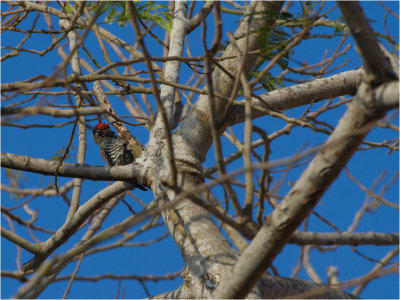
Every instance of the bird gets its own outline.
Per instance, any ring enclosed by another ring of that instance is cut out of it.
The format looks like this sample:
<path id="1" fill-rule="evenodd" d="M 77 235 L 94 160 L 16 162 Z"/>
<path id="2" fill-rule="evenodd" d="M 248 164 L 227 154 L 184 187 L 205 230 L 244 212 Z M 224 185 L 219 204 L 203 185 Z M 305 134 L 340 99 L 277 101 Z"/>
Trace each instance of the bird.
<path id="1" fill-rule="evenodd" d="M 134 161 L 134 157 L 127 147 L 127 145 L 123 139 L 118 136 L 116 136 L 114 131 L 112 131 L 108 124 L 100 122 L 93 128 L 93 138 L 95 143 L 100 146 L 100 153 L 103 159 L 109 167 L 116 166 L 128 165 Z M 136 183 L 136 187 L 143 191 L 147 191 L 146 188 Z"/>

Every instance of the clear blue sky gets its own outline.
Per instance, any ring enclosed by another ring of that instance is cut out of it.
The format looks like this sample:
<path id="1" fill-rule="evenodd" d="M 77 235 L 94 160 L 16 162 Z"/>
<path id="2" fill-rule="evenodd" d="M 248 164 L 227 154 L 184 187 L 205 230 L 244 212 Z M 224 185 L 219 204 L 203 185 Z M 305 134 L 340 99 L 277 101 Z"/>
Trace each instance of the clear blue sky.
<path id="1" fill-rule="evenodd" d="M 160 275 L 177 271 L 183 267 L 183 261 L 173 240 L 169 236 L 161 242 L 147 247 L 128 247 L 89 256 L 82 263 L 78 276 L 92 276 L 107 273 L 122 275 L 134 274 L 139 275 Z M 67 144 L 72 128 L 72 124 L 61 128 L 47 129 L 36 128 L 27 130 L 13 127 L 2 127 L 1 132 L 1 151 L 48 159 Z M 364 202 L 365 194 L 343 172 L 338 180 L 331 186 L 315 210 L 344 232 L 351 223 L 355 213 Z M 387 149 L 378 149 L 358 152 L 347 166 L 351 173 L 366 187 L 370 187 L 383 170 L 387 170 L 384 183 L 397 173 L 399 164 L 398 153 L 387 154 Z M 339 266 L 339 280 L 343 281 L 364 275 L 374 267 L 376 263 L 369 261 L 354 253 L 350 247 L 344 246 L 335 251 L 321 253 L 314 249 L 312 253 L 313 266 L 324 281 L 326 280 L 326 267 L 332 265 Z M 49 75 L 54 72 L 61 59 L 55 51 L 43 57 L 31 54 L 21 54 L 18 58 L 6 60 L 2 65 L 2 83 L 23 80 L 39 74 Z M 325 141 L 328 136 L 303 128 L 296 128 L 287 136 L 282 137 L 271 144 L 271 160 L 287 157 L 306 146 L 315 145 Z M 64 221 L 69 209 L 61 197 L 39 197 L 29 204 L 30 209 L 39 209 L 37 225 L 56 230 Z M 361 221 L 358 232 L 398 232 L 398 212 L 381 204 L 374 213 L 367 213 Z M 96 283 L 75 281 L 69 294 L 69 298 L 114 298 L 118 287 L 117 281 L 103 280 Z M 328 56 L 332 54 L 340 38 L 303 41 L 293 57 L 298 61 L 305 61 L 310 64 L 319 62 L 327 48 Z M 360 296 L 366 298 L 399 298 L 398 275 L 390 275 L 373 281 Z M 281 276 L 290 277 L 299 256 L 298 246 L 288 245 L 273 263 Z M 376 2 L 362 2 L 365 12 L 375 30 L 385 34 L 384 16 L 386 11 Z M 1 256 L 2 270 L 16 270 L 16 246 L 1 238 Z M 122 280 L 120 296 L 123 290 L 126 298 L 139 298 L 147 296 L 139 282 L 132 280 Z M 179 277 L 173 281 L 146 282 L 146 286 L 152 295 L 175 289 L 182 281 Z M 53 182 L 54 178 L 35 174 L 23 173 L 27 180 L 21 184 L 26 188 L 44 187 Z M 88 131 L 86 164 L 105 165 Z M 335 73 L 360 67 L 361 62 L 354 49 L 354 43 L 351 38 L 347 41 L 352 43 L 351 54 L 336 60 L 334 67 L 350 57 L 350 62 Z M 131 214 L 124 205 L 120 203 L 105 222 L 103 228 L 120 222 Z M 117 25 L 101 25 L 131 44 L 135 41 L 131 25 L 122 28 Z M 108 182 L 95 182 L 86 180 L 83 185 L 82 202 L 90 198 L 101 189 L 107 186 Z M 358 246 L 358 250 L 369 257 L 378 260 L 394 247 Z M 262 118 L 255 121 L 256 125 L 270 133 L 285 126 L 283 121 L 271 118 Z M 193 56 L 203 55 L 200 27 L 189 36 L 190 49 Z M 63 281 L 52 285 L 39 297 L 44 298 L 61 298 L 68 282 Z M 35 116 L 16 121 L 21 124 L 51 124 L 62 123 L 69 120 Z M 37 34 L 25 43 L 24 48 L 44 50 L 52 41 Z M 21 283 L 13 279 L 2 278 L 2 298 L 8 298 L 14 294 Z M 380 141 L 397 137 L 393 130 L 377 129 L 368 134 L 367 141 Z M 101 54 L 96 38 L 91 34 L 84 43 L 102 65 L 106 64 Z M 131 242 L 147 241 L 158 237 L 167 231 L 166 226 L 160 226 L 140 236 Z M 2 35 L 2 46 L 16 46 L 24 35 L 6 31 Z M 319 232 L 334 232 L 331 228 L 311 214 L 309 224 L 309 230 Z M 288 181 L 295 182 L 303 169 L 299 167 L 288 174 L 288 178 L 279 193 L 282 197 L 290 188 Z M 143 145 L 147 143 L 148 131 L 141 127 L 128 127 Z M 223 22 L 224 41 L 228 31 L 234 32 L 238 17 L 228 17 Z M 387 26 L 398 44 L 398 20 L 389 14 Z M 342 107 L 328 113 L 324 120 L 334 125 L 346 109 Z M 397 202 L 399 197 L 398 182 L 383 195 L 388 201 Z M 81 231 L 55 252 L 62 254 L 78 241 L 85 231 Z M 152 56 L 162 56 L 161 47 L 152 40 L 145 40 Z M 2 191 L 2 206 L 11 208 L 20 202 Z M 67 104 L 66 97 L 48 97 L 44 99 L 39 96 L 34 103 L 44 100 L 56 104 Z M 136 189 L 133 193 L 146 203 L 153 201 L 152 192 L 143 192 Z M 109 98 L 119 114 L 128 115 L 116 96 Z M 222 139 L 224 152 L 229 154 L 237 150 L 226 139 Z M 181 82 L 185 84 L 191 73 L 187 66 L 182 65 Z M 15 225 L 17 233 L 32 241 L 28 231 L 22 226 Z M 216 162 L 211 148 L 203 166 L 212 166 Z M 290 116 L 298 117 L 304 112 L 305 106 L 285 112 Z M 72 156 L 66 161 L 75 162 L 77 150 L 77 133 L 73 141 Z M 398 2 L 382 2 L 398 14 L 399 8 Z M 237 125 L 233 128 L 238 138 L 243 139 L 243 125 Z M 243 162 L 239 160 L 229 165 L 228 170 L 235 170 L 243 166 Z M 20 255 L 22 264 L 30 259 L 32 255 L 23 250 Z M 61 275 L 71 274 L 77 264 L 73 263 L 64 270 Z M 130 198 L 125 198 L 137 212 L 142 207 Z M 23 219 L 29 219 L 28 215 L 21 209 L 14 212 Z M 45 241 L 49 236 L 35 231 L 36 238 Z M 21 24 L 28 26 L 33 21 L 34 13 Z M 153 31 L 163 40 L 163 31 L 155 27 Z M 213 25 L 209 25 L 209 44 L 212 42 Z M 302 270 L 298 277 L 309 281 L 308 275 Z M 46 24 L 40 19 L 36 28 L 47 28 Z M 59 185 L 72 180 L 68 178 L 58 178 Z M 109 54 L 113 60 L 120 60 L 110 48 Z M 329 18 L 337 18 L 340 12 L 336 9 Z M 2 216 L 2 226 L 9 228 L 7 220 Z M 215 189 L 216 196 L 224 197 L 220 189 Z M 275 180 L 280 179 L 284 173 L 275 173 Z M 3 183 L 9 184 L 2 169 Z M 332 7 L 336 2 L 327 2 L 326 7 Z M 398 114 L 394 113 L 395 124 L 398 124 Z M 293 7 L 297 12 L 300 6 L 296 2 Z M 245 193 L 241 190 L 236 190 L 241 197 Z M 17 96 L 13 102 L 25 99 Z M 314 111 L 324 102 L 314 105 Z M 8 106 L 11 102 L 1 103 Z M 8 5 L 2 3 L 2 9 Z M 50 5 L 59 8 L 56 3 Z M 55 29 L 60 28 L 54 22 Z M 96 125 L 93 120 L 90 125 Z M 262 153 L 261 148 L 256 151 Z"/>

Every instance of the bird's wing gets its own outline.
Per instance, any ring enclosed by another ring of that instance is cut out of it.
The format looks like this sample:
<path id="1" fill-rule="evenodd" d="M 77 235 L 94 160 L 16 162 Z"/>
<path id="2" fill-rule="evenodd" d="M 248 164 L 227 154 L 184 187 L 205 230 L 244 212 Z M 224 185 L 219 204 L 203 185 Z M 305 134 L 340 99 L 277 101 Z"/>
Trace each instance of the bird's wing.
<path id="1" fill-rule="evenodd" d="M 100 153 L 103 159 L 109 167 L 113 166 L 113 164 L 111 160 L 109 158 L 105 151 L 104 147 L 105 146 L 101 144 L 100 147 Z"/>

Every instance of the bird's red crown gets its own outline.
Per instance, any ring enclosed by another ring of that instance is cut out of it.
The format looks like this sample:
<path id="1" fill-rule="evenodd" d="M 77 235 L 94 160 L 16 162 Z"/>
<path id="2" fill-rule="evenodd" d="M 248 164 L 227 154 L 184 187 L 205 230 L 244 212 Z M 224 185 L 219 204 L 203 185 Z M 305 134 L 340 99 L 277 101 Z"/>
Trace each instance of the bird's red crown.
<path id="1" fill-rule="evenodd" d="M 95 127 L 95 129 L 97 129 L 101 130 L 109 128 L 109 126 L 107 124 L 99 122 Z"/>

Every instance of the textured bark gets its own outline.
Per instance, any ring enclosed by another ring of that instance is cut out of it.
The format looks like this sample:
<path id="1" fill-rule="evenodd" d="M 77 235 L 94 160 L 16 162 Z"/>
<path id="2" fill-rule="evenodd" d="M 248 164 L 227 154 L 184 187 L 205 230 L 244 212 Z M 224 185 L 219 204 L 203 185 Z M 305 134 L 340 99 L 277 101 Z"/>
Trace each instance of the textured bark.
<path id="1" fill-rule="evenodd" d="M 48 107 L 35 106 L 33 107 L 25 107 L 5 108 L 1 108 L 1 114 L 4 115 L 37 115 L 35 114 L 48 115 L 54 117 L 69 117 L 83 115 L 87 115 L 104 113 L 104 109 L 100 107 L 83 108 L 71 109 L 60 109 Z"/>
<path id="2" fill-rule="evenodd" d="M 375 87 L 384 82 L 396 79 L 396 76 L 391 68 L 389 60 L 383 54 L 378 43 L 374 32 L 370 26 L 368 21 L 359 3 L 355 1 L 347 2 L 337 1 L 340 8 L 351 33 L 357 44 L 359 53 L 363 62 L 363 65 L 366 70 L 367 75 L 365 79 L 367 83 L 368 83 Z"/>
<path id="3" fill-rule="evenodd" d="M 250 244 L 246 249 L 228 277 L 220 284 L 213 294 L 214 298 L 238 298 L 245 297 L 252 287 L 263 274 L 288 241 L 291 235 L 315 206 L 322 195 L 336 178 L 372 127 L 375 121 L 383 117 L 385 110 L 373 111 L 365 109 L 364 97 L 358 97 L 351 105 L 325 144 L 287 195 L 271 214 Z"/>
<path id="4" fill-rule="evenodd" d="M 210 131 L 208 95 L 201 95 L 185 120 L 180 124 L 174 137 L 177 143 L 185 143 L 190 150 L 190 153 L 195 157 L 197 161 L 203 162 L 206 154 L 211 145 L 212 139 Z M 228 111 L 228 100 L 234 84 L 234 80 L 217 67 L 212 76 L 214 93 L 227 97 L 223 99 L 219 98 L 215 98 L 215 114 L 221 121 L 225 119 Z M 237 56 L 240 58 L 224 61 L 221 65 L 229 72 L 234 74 L 237 70 L 240 60 L 241 51 L 245 51 L 245 39 L 243 38 L 238 40 L 233 44 L 228 45 L 222 57 Z M 257 2 L 252 2 L 244 16 L 248 15 L 254 6 L 255 10 L 255 14 L 260 11 L 265 11 L 278 13 L 284 3 L 276 1 L 259 1 Z M 264 17 L 257 18 L 251 18 L 250 29 L 250 33 L 258 28 L 267 26 L 273 24 L 274 20 L 268 20 Z M 248 38 L 248 43 L 247 52 L 258 50 L 258 46 L 257 33 L 251 33 Z M 258 54 L 247 54 L 244 65 L 243 73 L 247 74 L 253 65 L 258 55 Z M 245 35 L 247 31 L 247 17 L 243 17 L 239 26 L 234 35 L 236 37 Z"/>
<path id="5" fill-rule="evenodd" d="M 288 242 L 301 245 L 368 245 L 399 245 L 399 234 L 375 233 L 377 232 L 359 233 L 346 232 L 340 233 L 323 233 L 301 232 L 295 232 L 292 236 Z"/>
<path id="6" fill-rule="evenodd" d="M 111 168 L 107 167 L 93 166 L 82 164 L 62 162 L 63 163 L 57 172 L 58 176 L 66 177 L 81 178 L 96 180 L 121 180 L 126 181 L 139 179 L 141 185 L 144 178 L 148 178 L 151 177 L 142 172 L 146 169 L 137 166 L 137 164 L 122 166 L 116 166 Z M 22 155 L 18 155 L 10 153 L 1 152 L 1 163 L 2 167 L 19 170 L 54 176 L 59 163 L 58 161 L 51 161 Z"/>
<path id="7" fill-rule="evenodd" d="M 232 271 L 216 289 L 212 295 L 216 298 L 236 298 L 245 297 L 282 249 L 293 233 L 318 202 L 320 198 L 339 174 L 377 120 L 383 117 L 388 110 L 398 106 L 399 96 L 392 92 L 386 93 L 391 83 L 398 86 L 398 81 L 390 82 L 394 79 L 387 74 L 392 74 L 389 63 L 375 63 L 371 57 L 364 57 L 364 63 L 366 67 L 366 83 L 362 83 L 358 89 L 356 99 L 352 103 L 326 142 L 289 192 L 268 218 L 233 268 Z M 380 52 L 376 39 L 358 3 L 354 2 L 339 3 L 351 32 L 358 35 L 355 39 L 359 47 L 370 46 Z M 362 56 L 368 56 L 370 49 L 361 50 Z M 382 58 L 383 54 L 379 52 L 378 57 Z M 323 293 L 322 297 L 328 297 Z M 377 88 L 381 90 L 376 93 Z"/>
<path id="8" fill-rule="evenodd" d="M 184 282 L 183 286 L 177 290 L 162 297 L 173 297 L 184 292 L 185 297 L 205 298 L 210 296 L 213 290 L 227 273 L 238 258 L 238 254 L 227 241 L 211 218 L 207 210 L 195 204 L 189 199 L 185 199 L 173 209 L 165 210 L 162 214 L 171 234 L 179 248 L 185 263 L 185 270 L 182 275 Z M 180 125 L 173 136 L 174 148 L 178 171 L 178 189 L 184 189 L 194 187 L 203 181 L 201 165 L 212 142 L 209 118 L 208 96 L 200 96 L 187 118 Z M 170 201 L 176 197 L 176 192 L 163 186 L 162 181 L 167 182 L 170 175 L 168 164 L 165 160 L 166 154 L 165 146 L 151 144 L 147 146 L 148 151 L 160 152 L 156 169 L 159 170 L 152 183 L 152 189 L 155 194 L 155 198 L 162 203 L 166 201 Z M 212 75 L 215 92 L 229 99 L 234 80 L 217 68 Z M 278 13 L 283 3 L 279 2 L 252 2 L 249 6 L 249 12 L 267 10 Z M 228 45 L 223 56 L 240 56 L 240 52 L 245 48 L 245 39 L 238 39 L 234 45 Z M 221 119 L 225 118 L 228 107 L 228 101 L 217 97 L 215 114 Z M 250 24 L 252 30 L 272 24 L 273 21 L 262 18 L 253 18 Z M 257 34 L 252 32 L 248 39 L 248 51 L 258 50 Z M 244 67 L 244 75 L 248 72 L 253 65 L 257 55 L 247 55 Z M 234 35 L 239 37 L 247 31 L 247 16 L 240 24 Z M 235 72 L 238 64 L 238 60 L 229 60 L 222 63 L 230 72 Z M 260 289 L 254 289 L 253 297 L 260 297 Z M 160 161 L 163 157 L 165 161 Z"/>
<path id="9" fill-rule="evenodd" d="M 171 32 L 168 57 L 182 57 L 184 46 L 184 42 L 188 25 L 188 22 L 186 18 L 188 1 L 175 1 L 175 9 L 173 25 Z M 175 101 L 175 96 L 179 100 L 179 96 L 176 92 L 176 90 L 173 86 L 165 85 L 160 85 L 160 94 L 161 100 L 167 112 L 167 117 L 170 129 L 175 129 L 180 119 L 180 114 L 178 110 L 178 117 L 174 117 L 176 114 L 176 109 L 182 109 L 182 105 L 180 101 Z M 165 64 L 164 79 L 171 82 L 178 82 L 179 77 L 180 61 L 167 61 Z M 162 121 L 157 117 L 155 127 L 162 127 L 162 124 L 157 124 Z M 176 107 L 178 102 L 180 107 Z"/>
<path id="10" fill-rule="evenodd" d="M 352 233 L 328 234 L 293 233 L 312 210 L 329 185 L 333 182 L 376 121 L 388 110 L 398 106 L 398 84 L 377 47 L 365 17 L 355 4 L 340 4 L 352 33 L 359 44 L 366 69 L 366 74 L 360 69 L 350 71 L 271 92 L 259 99 L 251 98 L 246 109 L 252 119 L 265 115 L 268 110 L 284 110 L 339 96 L 358 94 L 335 130 L 300 178 L 258 232 L 256 225 L 251 237 L 255 236 L 249 245 L 243 238 L 239 253 L 230 245 L 205 208 L 197 203 L 203 200 L 196 194 L 182 197 L 179 192 L 193 190 L 205 181 L 202 164 L 212 144 L 210 114 L 214 113 L 218 122 L 216 128 L 220 134 L 229 126 L 245 121 L 245 107 L 242 102 L 230 102 L 236 98 L 235 80 L 224 71 L 242 76 L 243 81 L 259 55 L 258 29 L 272 25 L 276 18 L 269 19 L 256 13 L 267 11 L 273 16 L 280 12 L 283 2 L 250 2 L 233 37 L 245 36 L 250 25 L 250 35 L 234 40 L 228 45 L 222 57 L 237 57 L 220 62 L 221 68 L 216 66 L 211 79 L 215 98 L 211 98 L 205 88 L 193 108 L 173 135 L 162 130 L 174 127 L 179 119 L 175 115 L 177 98 L 176 88 L 186 88 L 177 84 L 180 66 L 180 61 L 168 60 L 165 65 L 165 81 L 152 79 L 154 94 L 158 95 L 156 84 L 161 82 L 159 108 L 163 108 L 168 121 L 162 120 L 159 113 L 151 133 L 149 144 L 143 150 L 139 142 L 136 146 L 138 155 L 142 154 L 132 165 L 112 168 L 65 163 L 57 170 L 58 162 L 2 152 L 1 161 L 3 167 L 49 175 L 61 176 L 97 180 L 133 180 L 152 188 L 158 208 L 151 212 L 161 214 L 185 262 L 185 269 L 181 275 L 184 283 L 177 289 L 155 297 L 162 298 L 204 298 L 208 297 L 227 298 L 242 297 L 265 298 L 300 297 L 321 298 L 349 298 L 353 296 L 330 287 L 297 279 L 268 276 L 265 271 L 286 243 L 325 245 L 330 244 L 359 244 L 392 245 L 398 243 L 398 234 Z M 1 235 L 37 255 L 24 266 L 24 270 L 34 269 L 70 237 L 99 207 L 133 186 L 125 182 L 117 182 L 98 193 L 70 214 L 64 225 L 48 241 L 35 245 L 19 238 L 10 231 L 2 229 Z M 85 76 L 71 76 L 64 80 L 59 79 L 52 83 L 52 87 L 95 80 L 94 92 L 104 107 L 67 110 L 44 107 L 2 108 L 3 115 L 22 115 L 43 114 L 55 117 L 81 116 L 106 112 L 113 123 L 116 115 L 97 81 L 102 79 L 131 80 L 148 84 L 149 80 L 117 75 L 97 75 L 113 65 L 109 64 L 96 73 Z M 208 2 L 192 20 L 186 20 L 187 1 L 176 2 L 169 57 L 182 56 L 184 37 L 205 19 L 216 3 Z M 134 47 L 103 29 L 98 29 L 101 36 L 147 62 L 149 69 L 159 67 Z M 54 15 L 68 23 L 72 17 L 53 8 L 34 3 L 19 1 L 18 6 Z M 2 85 L 3 91 L 14 91 L 43 87 L 45 80 L 38 82 L 20 82 Z M 100 240 L 90 240 L 87 245 L 78 244 L 66 253 L 65 262 L 82 253 Z M 37 297 L 67 264 L 64 264 L 40 282 L 41 286 L 27 296 Z M 110 235 L 120 233 L 133 224 L 131 218 L 126 218 L 124 226 L 115 225 L 102 232 Z M 247 152 L 250 158 L 251 129 L 247 135 Z M 87 26 L 83 18 L 77 18 L 76 24 Z M 238 235 L 240 225 L 229 227 Z M 133 141 L 132 137 L 125 127 L 126 139 Z M 216 110 L 210 111 L 210 98 Z M 171 184 L 172 173 L 176 179 Z M 364 77 L 367 83 L 360 85 Z M 158 74 L 163 80 L 164 74 Z"/>
<path id="11" fill-rule="evenodd" d="M 355 95 L 362 80 L 362 70 L 360 69 L 348 71 L 325 78 L 313 80 L 309 82 L 277 90 L 272 91 L 266 95 L 262 96 L 263 102 L 256 98 L 252 98 L 252 103 L 253 107 L 258 107 L 269 110 L 273 109 L 280 111 L 286 110 L 297 107 L 314 103 L 331 98 L 346 95 Z M 243 122 L 245 118 L 243 101 L 238 101 L 235 105 L 231 107 L 227 116 L 225 127 L 231 126 Z M 264 112 L 253 109 L 252 114 L 253 119 L 266 115 Z"/>

